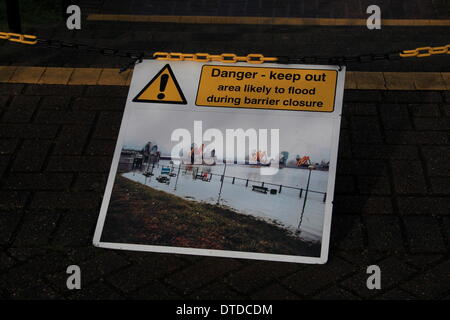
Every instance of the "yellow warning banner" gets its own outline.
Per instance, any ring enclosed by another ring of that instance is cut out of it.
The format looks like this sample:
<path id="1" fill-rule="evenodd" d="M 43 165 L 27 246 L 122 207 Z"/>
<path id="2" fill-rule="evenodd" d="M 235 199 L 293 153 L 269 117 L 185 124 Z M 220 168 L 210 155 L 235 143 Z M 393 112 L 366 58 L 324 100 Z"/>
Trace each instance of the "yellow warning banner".
<path id="1" fill-rule="evenodd" d="M 195 104 L 199 106 L 224 107 L 250 108 L 326 112 L 332 112 L 334 108 L 337 78 L 338 71 L 333 70 L 251 67 L 231 66 L 203 65 Z"/>

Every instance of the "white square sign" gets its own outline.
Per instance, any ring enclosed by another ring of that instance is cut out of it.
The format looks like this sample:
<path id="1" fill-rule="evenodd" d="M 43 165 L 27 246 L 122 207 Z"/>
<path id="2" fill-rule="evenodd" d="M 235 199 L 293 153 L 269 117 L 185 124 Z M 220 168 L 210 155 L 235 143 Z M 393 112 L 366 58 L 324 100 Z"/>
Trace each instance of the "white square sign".
<path id="1" fill-rule="evenodd" d="M 325 263 L 328 255 L 333 197 L 345 73 L 345 69 L 336 66 L 262 64 L 144 60 L 135 67 L 109 176 L 93 242 L 97 247 L 117 249 L 267 260 L 303 263 Z"/>

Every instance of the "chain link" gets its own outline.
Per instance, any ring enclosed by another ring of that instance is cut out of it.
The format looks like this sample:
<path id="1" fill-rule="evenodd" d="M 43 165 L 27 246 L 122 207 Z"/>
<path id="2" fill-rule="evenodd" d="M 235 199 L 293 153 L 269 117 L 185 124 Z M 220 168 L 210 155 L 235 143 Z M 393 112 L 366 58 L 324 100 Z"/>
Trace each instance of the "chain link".
<path id="1" fill-rule="evenodd" d="M 152 54 L 147 54 L 142 52 L 101 47 L 97 47 L 79 43 L 56 40 L 39 39 L 34 35 L 0 32 L 0 39 L 31 45 L 39 44 L 46 47 L 59 49 L 64 48 L 70 48 L 108 56 L 113 56 L 132 59 L 132 61 L 125 67 L 120 70 L 122 72 L 132 67 L 135 63 L 140 62 L 144 59 L 150 59 L 176 61 L 186 61 L 207 62 L 216 61 L 226 63 L 246 62 L 252 64 L 260 64 L 270 62 L 276 62 L 282 64 L 322 64 L 345 65 L 351 63 L 365 63 L 384 60 L 397 60 L 401 58 L 417 57 L 418 58 L 427 57 L 440 54 L 450 54 L 450 45 L 434 47 L 422 47 L 411 50 L 404 50 L 400 52 L 391 52 L 383 54 L 369 54 L 354 56 L 321 57 L 319 56 L 304 56 L 290 57 L 286 56 L 270 57 L 266 57 L 262 54 L 252 53 L 242 57 L 232 53 L 213 54 L 203 53 L 155 52 Z"/>
<path id="2" fill-rule="evenodd" d="M 450 44 L 445 46 L 431 47 L 420 47 L 415 49 L 409 50 L 405 50 L 400 53 L 401 58 L 416 57 L 420 58 L 424 57 L 428 57 L 432 55 L 445 54 L 450 54 Z"/>
<path id="3" fill-rule="evenodd" d="M 275 62 L 279 59 L 276 57 L 265 57 L 261 54 L 249 54 L 246 56 L 238 56 L 232 53 L 225 53 L 214 55 L 206 53 L 201 53 L 189 54 L 185 53 L 161 52 L 155 52 L 152 57 L 158 60 L 181 61 L 187 61 L 206 62 L 215 61 L 227 63 L 246 62 L 252 64 L 259 64 L 267 62 Z"/>
<path id="4" fill-rule="evenodd" d="M 8 40 L 12 42 L 17 42 L 19 43 L 33 45 L 37 43 L 37 37 L 33 35 L 20 34 L 16 33 L 12 33 L 0 32 L 0 39 Z"/>

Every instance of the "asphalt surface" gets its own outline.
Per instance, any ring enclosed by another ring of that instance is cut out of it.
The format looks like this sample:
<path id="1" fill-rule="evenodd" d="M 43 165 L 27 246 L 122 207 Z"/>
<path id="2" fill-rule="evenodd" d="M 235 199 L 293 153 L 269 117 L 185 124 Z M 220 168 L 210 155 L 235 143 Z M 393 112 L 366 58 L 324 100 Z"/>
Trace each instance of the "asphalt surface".
<path id="1" fill-rule="evenodd" d="M 94 248 L 91 243 L 127 95 L 127 87 L 0 84 L 0 296 L 5 299 L 38 298 L 93 299 L 139 298 L 158 299 L 450 299 L 450 176 L 449 163 L 450 91 L 400 91 L 346 90 L 339 151 L 329 262 L 324 266 L 119 251 Z M 86 22 L 81 31 L 69 32 L 64 27 L 40 26 L 33 29 L 41 38 L 68 39 L 112 47 L 190 52 L 261 52 L 269 55 L 316 54 L 338 54 L 345 52 L 370 53 L 412 48 L 426 44 L 448 44 L 448 28 L 417 28 L 395 27 L 374 31 L 345 27 L 300 27 L 143 24 Z M 57 49 L 29 48 L 3 41 L 0 45 L 1 65 L 100 67 L 122 67 L 128 60 Z M 398 71 L 449 71 L 448 58 L 437 57 L 412 61 L 377 62 L 372 64 L 350 66 L 349 70 Z M 433 1 L 431 7 L 424 1 L 408 1 L 417 8 L 397 12 L 393 17 L 415 17 L 419 5 L 420 17 L 443 18 L 438 5 L 445 1 Z M 66 267 L 72 264 L 80 265 L 82 272 L 82 291 L 69 291 L 66 287 Z M 380 265 L 382 273 L 382 290 L 368 290 L 366 268 L 372 264 Z M 91 1 L 91 12 L 106 12 L 103 1 Z M 152 2 L 160 8 L 164 8 L 163 2 Z M 176 14 L 177 1 L 170 14 Z M 385 2 L 396 7 L 395 0 Z M 320 10 L 310 14 L 323 16 Z"/>
<path id="2" fill-rule="evenodd" d="M 233 16 L 282 17 L 309 17 L 332 18 L 364 18 L 367 7 L 371 5 L 378 5 L 382 10 L 383 18 L 422 19 L 447 19 L 449 14 L 448 2 L 444 0 L 425 1 L 421 0 L 410 0 L 406 2 L 391 0 L 311 0 L 307 1 L 289 0 L 210 0 L 206 1 L 184 0 L 161 0 L 157 1 L 139 0 L 128 1 L 114 0 L 81 0 L 81 4 L 89 13 L 123 14 L 179 15 Z"/>
<path id="3" fill-rule="evenodd" d="M 448 44 L 448 27 L 437 26 L 429 27 L 382 26 L 381 30 L 372 30 L 359 26 L 306 26 L 183 24 L 102 21 L 88 21 L 84 19 L 91 13 L 159 14 L 150 10 L 131 8 L 145 1 L 96 1 L 80 1 L 83 18 L 81 30 L 68 30 L 63 23 L 31 26 L 25 25 L 23 32 L 35 35 L 41 39 L 62 40 L 109 48 L 146 52 L 150 57 L 154 51 L 164 51 L 194 53 L 198 52 L 219 53 L 230 52 L 242 55 L 250 53 L 261 53 L 267 56 L 320 56 L 325 57 L 382 54 L 429 46 L 439 46 Z M 24 49 L 24 45 L 1 41 L 0 46 L 0 61 L 5 65 L 92 67 L 122 67 L 130 63 L 128 59 L 87 53 L 83 50 L 46 48 L 36 46 Z M 450 63 L 439 55 L 432 57 L 350 64 L 347 70 L 358 71 L 450 72 Z M 428 1 L 416 0 L 401 4 L 397 1 L 386 1 L 382 8 L 382 18 L 392 16 L 396 18 L 450 19 L 449 8 L 445 9 L 444 1 Z M 194 5 L 195 1 L 182 1 L 170 2 L 146 1 L 150 7 L 154 6 L 170 8 L 191 6 L 185 15 L 205 15 L 214 2 L 202 2 L 202 5 Z M 278 1 L 221 1 L 237 8 L 239 3 L 245 3 L 247 7 L 237 12 L 242 16 L 248 15 L 252 6 L 269 6 L 276 9 Z M 343 1 L 319 1 L 311 1 L 318 7 L 315 16 L 322 17 L 339 17 L 338 11 L 331 11 L 328 4 L 343 3 Z M 355 9 L 363 5 L 349 6 L 350 1 L 345 1 L 348 13 L 341 16 L 346 17 L 368 18 L 364 10 Z M 292 13 L 288 16 L 309 16 Z M 399 5 L 406 10 L 398 9 Z"/>

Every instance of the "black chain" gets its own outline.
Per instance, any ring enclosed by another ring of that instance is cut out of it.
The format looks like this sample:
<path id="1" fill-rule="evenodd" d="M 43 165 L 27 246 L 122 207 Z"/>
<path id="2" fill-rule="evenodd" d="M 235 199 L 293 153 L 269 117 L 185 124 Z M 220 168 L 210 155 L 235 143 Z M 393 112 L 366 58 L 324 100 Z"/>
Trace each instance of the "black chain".
<path id="1" fill-rule="evenodd" d="M 132 61 L 124 67 L 120 69 L 120 73 L 125 71 L 133 67 L 136 63 L 140 63 L 144 58 L 149 59 L 153 59 L 153 55 L 147 55 L 143 52 L 141 52 L 134 50 L 120 50 L 111 48 L 101 47 L 97 47 L 79 43 L 57 40 L 37 39 L 37 44 L 48 48 L 59 49 L 67 48 L 80 50 L 81 51 L 98 54 L 105 56 L 114 56 L 124 58 L 128 58 Z"/>
<path id="2" fill-rule="evenodd" d="M 56 40 L 36 39 L 39 45 L 51 48 L 61 49 L 66 48 L 75 49 L 91 53 L 100 54 L 106 56 L 113 56 L 131 59 L 131 62 L 119 70 L 123 72 L 133 67 L 136 63 L 140 63 L 144 59 L 154 59 L 153 54 L 129 50 L 121 50 L 103 47 L 97 47 L 79 43 Z M 384 60 L 391 61 L 400 59 L 400 52 L 390 52 L 383 54 L 369 54 L 354 56 L 321 57 L 319 56 L 300 56 L 296 57 L 280 56 L 277 57 L 277 63 L 284 64 L 329 64 L 342 66 L 353 63 L 365 63 Z"/>

